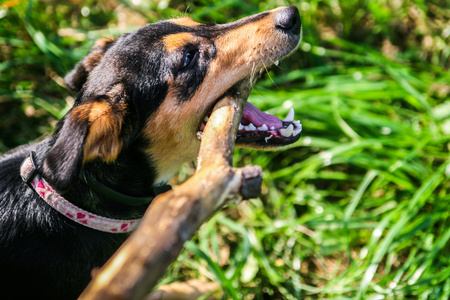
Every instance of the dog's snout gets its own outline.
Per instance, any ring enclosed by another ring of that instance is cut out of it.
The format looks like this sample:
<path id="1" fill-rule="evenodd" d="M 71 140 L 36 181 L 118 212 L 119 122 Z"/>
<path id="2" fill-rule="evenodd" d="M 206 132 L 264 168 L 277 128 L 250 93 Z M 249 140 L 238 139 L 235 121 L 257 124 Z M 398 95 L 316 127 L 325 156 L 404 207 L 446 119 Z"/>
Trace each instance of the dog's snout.
<path id="1" fill-rule="evenodd" d="M 287 32 L 296 34 L 300 34 L 301 26 L 301 22 L 298 10 L 295 6 L 290 6 L 281 10 L 276 13 L 275 18 L 276 23 L 275 25 L 277 28 Z"/>

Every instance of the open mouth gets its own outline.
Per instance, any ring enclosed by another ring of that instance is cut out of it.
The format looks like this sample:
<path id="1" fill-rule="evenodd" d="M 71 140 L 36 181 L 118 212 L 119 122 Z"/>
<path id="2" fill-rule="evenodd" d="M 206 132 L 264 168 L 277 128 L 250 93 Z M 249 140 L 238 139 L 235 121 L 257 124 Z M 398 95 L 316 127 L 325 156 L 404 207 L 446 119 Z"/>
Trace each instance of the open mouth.
<path id="1" fill-rule="evenodd" d="M 290 144 L 295 142 L 301 137 L 302 125 L 299 120 L 294 120 L 294 115 L 295 113 L 293 108 L 290 109 L 286 117 L 282 120 L 277 117 L 266 112 L 263 112 L 254 105 L 248 102 L 247 101 L 245 108 L 238 130 L 236 138 L 236 144 L 243 146 L 246 144 L 268 145 L 279 146 Z"/>
<path id="2" fill-rule="evenodd" d="M 293 108 L 290 109 L 287 115 L 283 120 L 267 112 L 263 112 L 253 104 L 247 102 L 238 129 L 236 137 L 236 145 L 243 147 L 249 146 L 260 146 L 264 148 L 273 148 L 280 147 L 294 143 L 300 138 L 302 130 L 302 123 L 298 120 L 294 120 L 295 113 Z M 209 117 L 205 117 L 200 127 L 199 137 L 205 127 Z"/>

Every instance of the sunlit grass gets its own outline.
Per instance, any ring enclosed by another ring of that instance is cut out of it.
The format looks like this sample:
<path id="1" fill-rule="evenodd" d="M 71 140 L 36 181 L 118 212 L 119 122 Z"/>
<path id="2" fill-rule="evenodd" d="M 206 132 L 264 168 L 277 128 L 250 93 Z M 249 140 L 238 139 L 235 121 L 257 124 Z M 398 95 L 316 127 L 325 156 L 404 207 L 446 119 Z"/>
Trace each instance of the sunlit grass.
<path id="1" fill-rule="evenodd" d="M 260 285 L 267 287 L 263 292 L 278 298 L 293 299 L 315 295 L 326 298 L 344 297 L 366 299 L 417 297 L 423 299 L 445 299 L 449 296 L 450 275 L 448 242 L 450 221 L 448 209 L 450 168 L 448 150 L 450 139 L 444 128 L 443 119 L 434 115 L 435 108 L 416 101 L 408 87 L 414 83 L 415 77 L 399 80 L 376 65 L 314 75 L 317 70 L 302 70 L 303 77 L 311 79 L 299 85 L 302 89 L 255 90 L 249 101 L 282 117 L 291 106 L 303 124 L 303 137 L 296 145 L 281 153 L 264 153 L 255 151 L 241 150 L 235 158 L 236 164 L 254 163 L 263 166 L 265 178 L 262 198 L 237 207 L 242 215 L 237 220 L 244 223 L 252 244 L 251 253 L 254 277 L 251 283 L 258 282 L 255 288 L 243 281 L 235 284 L 250 294 L 260 295 Z M 262 82 L 261 86 L 268 86 L 269 82 Z"/>
<path id="2" fill-rule="evenodd" d="M 283 118 L 292 106 L 303 125 L 303 135 L 299 142 L 280 152 L 265 152 L 240 149 L 235 152 L 235 165 L 258 164 L 264 169 L 262 197 L 229 206 L 206 223 L 172 266 L 162 283 L 203 276 L 221 284 L 227 298 L 238 299 L 450 299 L 450 293 L 450 182 L 450 140 L 449 61 L 448 12 L 441 1 L 405 1 L 397 6 L 382 2 L 334 1 L 313 1 L 305 2 L 287 1 L 280 4 L 294 4 L 300 8 L 304 32 L 304 41 L 299 50 L 258 82 L 249 100 L 260 108 Z M 37 138 L 48 132 L 73 102 L 73 96 L 61 84 L 62 77 L 86 53 L 96 38 L 120 33 L 132 29 L 117 26 L 118 13 L 106 4 L 89 1 L 75 4 L 28 1 L 1 9 L 7 13 L 0 21 L 0 152 Z M 141 17 L 154 21 L 188 12 L 197 21 L 222 23 L 281 5 L 276 1 L 217 1 L 189 3 L 172 1 L 164 8 L 164 2 L 120 0 L 120 4 Z M 183 181 L 192 170 L 185 167 L 179 177 Z M 72 29 L 72 35 L 59 35 L 60 28 Z M 86 6 L 91 14 L 83 17 L 80 12 Z"/>

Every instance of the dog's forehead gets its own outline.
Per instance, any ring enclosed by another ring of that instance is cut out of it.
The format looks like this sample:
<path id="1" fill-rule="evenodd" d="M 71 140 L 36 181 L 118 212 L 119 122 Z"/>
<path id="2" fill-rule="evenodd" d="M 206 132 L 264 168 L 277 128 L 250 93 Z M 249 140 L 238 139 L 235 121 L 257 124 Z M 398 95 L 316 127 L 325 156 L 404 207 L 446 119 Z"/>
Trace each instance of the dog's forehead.
<path id="1" fill-rule="evenodd" d="M 146 46 L 157 43 L 158 44 L 165 44 L 169 46 L 169 50 L 173 50 L 186 44 L 194 40 L 199 41 L 198 37 L 206 39 L 214 39 L 219 36 L 225 35 L 231 31 L 259 21 L 270 15 L 270 12 L 264 12 L 230 23 L 222 24 L 205 24 L 194 21 L 193 19 L 187 16 L 166 20 L 146 25 L 128 36 L 125 43 L 140 44 L 144 44 Z"/>
<path id="2" fill-rule="evenodd" d="M 209 39 L 216 37 L 219 33 L 217 24 L 203 24 L 195 21 L 188 17 L 181 18 L 171 19 L 145 25 L 136 31 L 130 34 L 127 38 L 128 42 L 134 41 L 137 42 L 142 42 L 148 44 L 163 43 L 166 38 L 172 41 L 177 37 L 187 42 L 190 39 L 194 39 L 198 37 Z"/>

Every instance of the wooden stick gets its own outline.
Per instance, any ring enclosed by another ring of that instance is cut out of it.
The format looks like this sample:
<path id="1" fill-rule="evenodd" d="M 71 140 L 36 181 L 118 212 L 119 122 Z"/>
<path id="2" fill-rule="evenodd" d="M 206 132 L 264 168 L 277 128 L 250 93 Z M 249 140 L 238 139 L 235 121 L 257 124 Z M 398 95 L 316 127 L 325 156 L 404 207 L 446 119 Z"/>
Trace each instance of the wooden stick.
<path id="1" fill-rule="evenodd" d="M 182 185 L 175 187 L 170 191 L 155 198 L 146 213 L 139 227 L 96 275 L 80 297 L 83 300 L 99 299 L 103 300 L 114 299 L 143 299 L 164 275 L 168 266 L 174 261 L 181 251 L 185 241 L 189 240 L 203 223 L 232 199 L 239 200 L 259 196 L 262 178 L 262 172 L 259 166 L 247 166 L 241 169 L 235 169 L 231 166 L 234 143 L 238 125 L 241 118 L 249 90 L 237 87 L 234 91 L 231 91 L 221 99 L 215 107 L 204 130 L 198 160 L 198 167 L 196 173 Z"/>

